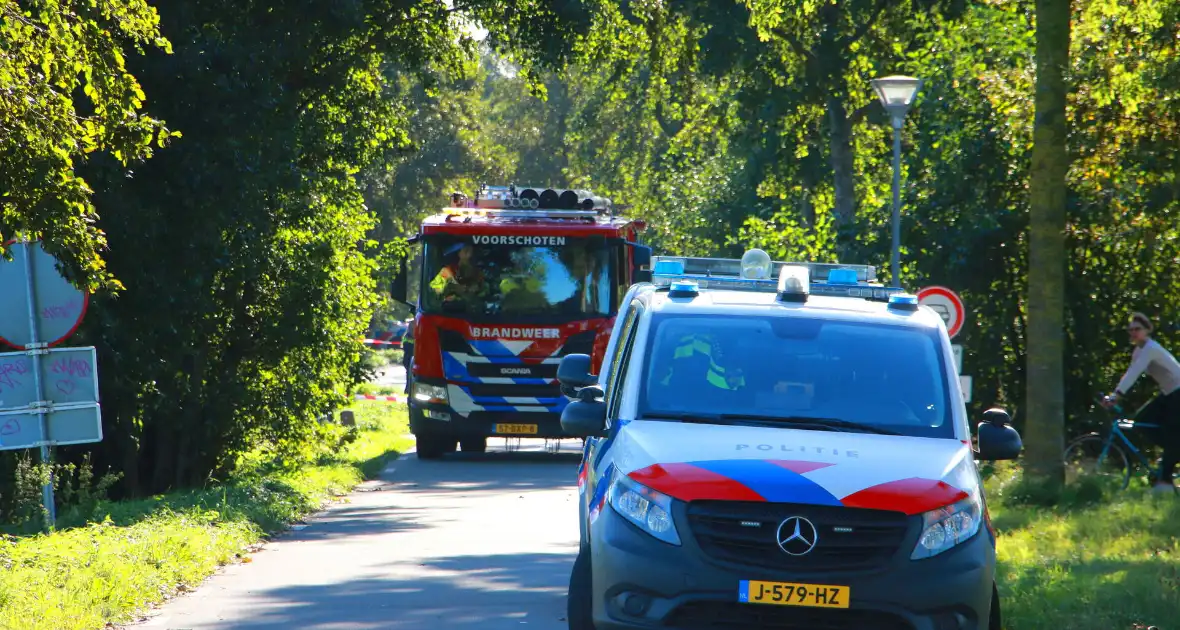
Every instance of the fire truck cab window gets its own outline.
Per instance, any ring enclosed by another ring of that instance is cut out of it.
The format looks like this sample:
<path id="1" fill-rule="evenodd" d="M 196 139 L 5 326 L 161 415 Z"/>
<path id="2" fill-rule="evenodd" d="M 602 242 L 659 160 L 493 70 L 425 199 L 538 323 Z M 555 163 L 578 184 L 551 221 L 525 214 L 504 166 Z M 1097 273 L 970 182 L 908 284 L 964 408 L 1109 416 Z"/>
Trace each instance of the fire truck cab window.
<path id="1" fill-rule="evenodd" d="M 611 311 L 615 281 L 613 248 L 602 241 L 567 237 L 462 237 L 434 236 L 425 240 L 422 306 L 427 313 L 479 316 L 561 316 L 608 315 Z"/>

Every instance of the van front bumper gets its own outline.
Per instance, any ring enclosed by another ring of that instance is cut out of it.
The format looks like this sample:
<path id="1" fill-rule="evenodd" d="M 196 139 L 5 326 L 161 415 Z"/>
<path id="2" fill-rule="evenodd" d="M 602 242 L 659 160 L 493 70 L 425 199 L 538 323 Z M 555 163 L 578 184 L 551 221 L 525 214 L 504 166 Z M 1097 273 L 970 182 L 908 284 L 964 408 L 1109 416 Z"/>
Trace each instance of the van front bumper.
<path id="1" fill-rule="evenodd" d="M 609 504 L 603 505 L 596 521 L 590 526 L 594 621 L 598 630 L 627 630 L 647 628 L 705 629 L 762 628 L 790 629 L 957 630 L 984 630 L 988 628 L 995 562 L 994 539 L 986 526 L 966 543 L 932 558 L 914 561 L 908 558 L 921 530 L 921 517 L 910 517 L 904 540 L 891 559 L 872 570 L 808 572 L 749 566 L 719 561 L 705 552 L 688 528 L 685 505 L 678 502 L 674 513 L 682 545 L 674 546 L 654 539 L 620 516 Z M 843 587 L 848 609 L 739 603 L 739 584 L 747 579 Z"/>

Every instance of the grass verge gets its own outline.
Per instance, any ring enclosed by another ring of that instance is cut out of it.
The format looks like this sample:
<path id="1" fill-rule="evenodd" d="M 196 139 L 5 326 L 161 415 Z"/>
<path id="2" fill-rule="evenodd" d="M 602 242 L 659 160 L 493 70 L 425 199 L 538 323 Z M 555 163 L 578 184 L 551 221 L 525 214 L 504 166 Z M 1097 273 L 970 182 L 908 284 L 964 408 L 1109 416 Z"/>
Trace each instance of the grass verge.
<path id="1" fill-rule="evenodd" d="M 364 479 L 375 477 L 389 461 L 411 444 L 403 405 L 358 402 L 354 407 L 359 437 L 317 465 L 299 470 L 258 475 L 221 486 L 134 501 L 102 503 L 93 524 L 27 537 L 0 536 L 0 628 L 28 630 L 89 630 L 130 622 L 172 594 L 193 588 L 220 566 L 245 556 L 249 547 L 323 507 L 327 500 L 345 493 Z"/>
<path id="2" fill-rule="evenodd" d="M 1069 628 L 1073 630 L 1127 630 L 1156 626 L 1163 630 L 1180 629 L 1180 503 L 1180 498 L 1150 496 L 1143 486 L 1120 492 L 1095 487 L 1071 488 L 1062 503 L 1053 508 L 1030 505 L 1019 499 L 1019 472 L 1014 466 L 988 480 L 989 507 L 998 535 L 998 586 L 1001 592 L 1005 630 L 1038 630 L 1046 628 Z"/>

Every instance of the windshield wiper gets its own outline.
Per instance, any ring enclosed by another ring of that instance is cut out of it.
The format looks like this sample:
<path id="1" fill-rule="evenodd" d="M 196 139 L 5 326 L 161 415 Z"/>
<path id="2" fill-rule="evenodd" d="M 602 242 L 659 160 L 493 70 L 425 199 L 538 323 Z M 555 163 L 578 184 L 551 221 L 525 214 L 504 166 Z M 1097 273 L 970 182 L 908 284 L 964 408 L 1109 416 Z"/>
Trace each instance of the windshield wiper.
<path id="1" fill-rule="evenodd" d="M 703 414 L 659 412 L 643 414 L 643 417 L 653 419 L 675 420 L 688 423 L 730 425 L 741 424 L 774 427 L 786 425 L 823 427 L 838 430 L 867 432 L 890 435 L 900 435 L 893 431 L 876 426 L 830 418 L 798 416 L 783 416 L 748 414 Z"/>
<path id="2" fill-rule="evenodd" d="M 736 424 L 731 420 L 718 415 L 683 413 L 658 412 L 656 413 L 646 413 L 641 417 L 649 419 L 672 420 L 689 423 L 714 424 L 722 424 L 729 425 Z"/>
<path id="3" fill-rule="evenodd" d="M 872 425 L 830 418 L 802 416 L 783 416 L 740 414 L 721 414 L 719 419 L 732 421 L 749 420 L 769 425 L 778 424 L 787 424 L 804 426 L 809 425 L 835 429 L 868 432 L 889 435 L 900 435 L 896 432 Z"/>

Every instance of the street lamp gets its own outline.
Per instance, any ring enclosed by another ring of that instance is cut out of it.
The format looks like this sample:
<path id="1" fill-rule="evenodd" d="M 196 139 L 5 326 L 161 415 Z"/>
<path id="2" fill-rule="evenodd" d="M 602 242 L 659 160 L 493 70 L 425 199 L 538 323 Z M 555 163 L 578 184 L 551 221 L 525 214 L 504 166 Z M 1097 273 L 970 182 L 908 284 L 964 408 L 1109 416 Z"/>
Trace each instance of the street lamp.
<path id="1" fill-rule="evenodd" d="M 889 113 L 894 131 L 893 180 L 892 248 L 891 265 L 894 286 L 900 286 L 900 181 L 901 131 L 904 119 L 923 83 L 922 79 L 896 75 L 872 80 L 871 84 L 885 110 Z"/>

